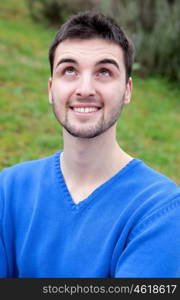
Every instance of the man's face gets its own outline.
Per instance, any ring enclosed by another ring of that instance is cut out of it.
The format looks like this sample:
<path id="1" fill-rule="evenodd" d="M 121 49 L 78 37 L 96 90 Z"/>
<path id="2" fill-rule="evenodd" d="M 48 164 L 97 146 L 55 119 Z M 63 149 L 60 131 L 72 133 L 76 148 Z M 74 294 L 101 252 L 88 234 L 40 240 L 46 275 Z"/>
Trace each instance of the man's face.
<path id="1" fill-rule="evenodd" d="M 128 104 L 130 101 L 132 83 L 130 78 L 126 83 L 126 75 L 122 48 L 114 43 L 103 39 L 92 39 L 88 40 L 74 39 L 67 39 L 59 44 L 55 51 L 54 68 L 53 75 L 49 82 L 49 101 L 53 106 L 53 110 L 57 119 L 65 129 L 73 136 L 81 138 L 92 138 L 101 134 L 106 131 L 114 125 L 119 117 L 121 111 L 124 104 Z"/>

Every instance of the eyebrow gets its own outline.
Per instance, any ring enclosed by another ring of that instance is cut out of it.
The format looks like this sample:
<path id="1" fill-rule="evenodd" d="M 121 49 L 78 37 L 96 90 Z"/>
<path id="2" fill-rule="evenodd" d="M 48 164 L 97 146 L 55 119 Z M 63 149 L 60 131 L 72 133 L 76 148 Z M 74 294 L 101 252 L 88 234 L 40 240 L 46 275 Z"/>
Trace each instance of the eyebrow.
<path id="1" fill-rule="evenodd" d="M 96 65 L 105 64 L 113 64 L 119 71 L 119 66 L 117 62 L 115 60 L 111 59 L 104 59 L 96 63 Z"/>
<path id="2" fill-rule="evenodd" d="M 103 59 L 96 63 L 96 66 L 102 64 L 113 64 L 119 71 L 119 66 L 117 62 L 115 60 L 111 59 Z M 56 68 L 61 64 L 64 63 L 71 63 L 78 64 L 76 60 L 69 58 L 66 58 L 62 59 L 57 63 Z"/>
<path id="3" fill-rule="evenodd" d="M 57 63 L 56 68 L 61 64 L 64 63 L 71 63 L 78 64 L 76 63 L 78 62 L 73 59 L 67 58 L 63 58 L 65 59 L 62 59 Z"/>

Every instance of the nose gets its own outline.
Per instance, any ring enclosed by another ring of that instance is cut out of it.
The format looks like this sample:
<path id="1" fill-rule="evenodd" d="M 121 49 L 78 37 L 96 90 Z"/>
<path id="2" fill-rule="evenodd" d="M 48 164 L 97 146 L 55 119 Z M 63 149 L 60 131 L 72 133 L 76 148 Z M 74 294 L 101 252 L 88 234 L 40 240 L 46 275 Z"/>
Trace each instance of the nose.
<path id="1" fill-rule="evenodd" d="M 90 73 L 86 74 L 88 73 L 81 75 L 78 81 L 78 85 L 76 89 L 76 96 L 84 98 L 86 98 L 94 96 L 96 93 L 93 78 Z"/>

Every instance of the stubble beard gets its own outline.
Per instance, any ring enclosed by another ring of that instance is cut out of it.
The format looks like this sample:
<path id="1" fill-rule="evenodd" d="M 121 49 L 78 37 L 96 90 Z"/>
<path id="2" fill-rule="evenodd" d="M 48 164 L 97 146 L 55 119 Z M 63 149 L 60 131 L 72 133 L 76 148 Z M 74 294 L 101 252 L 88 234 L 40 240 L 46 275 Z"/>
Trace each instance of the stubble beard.
<path id="1" fill-rule="evenodd" d="M 77 126 L 73 124 L 72 123 L 69 117 L 68 110 L 67 108 L 65 116 L 64 120 L 61 120 L 59 115 L 58 110 L 54 101 L 52 101 L 53 111 L 55 116 L 57 120 L 68 133 L 75 137 L 79 138 L 90 139 L 100 135 L 112 127 L 116 122 L 119 118 L 122 111 L 124 104 L 123 106 L 124 94 L 118 106 L 114 107 L 109 113 L 109 117 L 105 119 L 104 111 L 103 113 L 102 111 L 101 116 L 99 120 L 94 124 L 88 124 L 82 123 L 82 126 Z"/>

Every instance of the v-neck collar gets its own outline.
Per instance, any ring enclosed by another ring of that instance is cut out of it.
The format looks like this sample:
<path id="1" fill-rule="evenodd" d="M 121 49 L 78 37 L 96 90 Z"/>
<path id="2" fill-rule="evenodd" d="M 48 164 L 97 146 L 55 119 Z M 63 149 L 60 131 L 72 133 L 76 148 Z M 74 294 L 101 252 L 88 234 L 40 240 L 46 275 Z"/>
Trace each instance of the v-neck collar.
<path id="1" fill-rule="evenodd" d="M 61 187 L 61 190 L 63 193 L 64 198 L 72 209 L 78 210 L 89 205 L 101 192 L 104 192 L 104 189 L 111 185 L 116 181 L 123 175 L 135 166 L 139 162 L 142 160 L 134 158 L 128 163 L 119 171 L 114 175 L 95 189 L 89 196 L 78 203 L 75 203 L 68 188 L 63 175 L 60 163 L 60 155 L 61 155 L 63 151 L 59 151 L 57 152 L 56 152 L 54 157 L 55 159 L 55 168 L 56 176 L 58 183 Z"/>

